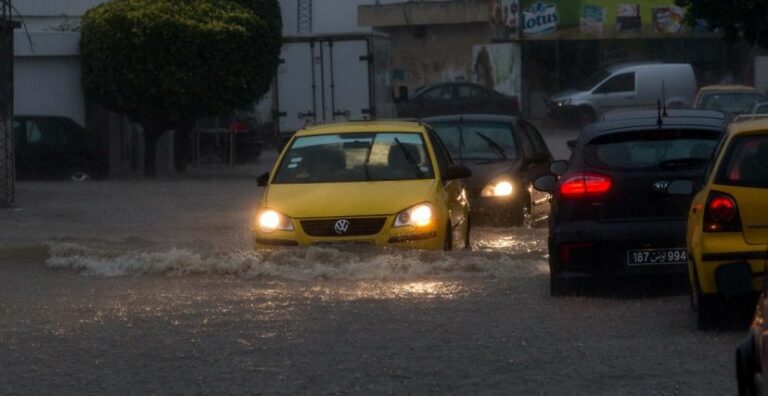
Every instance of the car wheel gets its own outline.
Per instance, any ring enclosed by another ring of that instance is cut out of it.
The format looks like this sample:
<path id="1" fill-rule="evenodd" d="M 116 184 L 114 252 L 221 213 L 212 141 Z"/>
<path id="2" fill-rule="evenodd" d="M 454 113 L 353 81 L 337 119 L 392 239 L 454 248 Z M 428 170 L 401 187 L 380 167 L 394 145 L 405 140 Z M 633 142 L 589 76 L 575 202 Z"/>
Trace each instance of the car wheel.
<path id="1" fill-rule="evenodd" d="M 523 219 L 522 226 L 525 228 L 529 228 L 527 229 L 533 228 L 533 218 L 530 204 L 523 207 Z"/>
<path id="2" fill-rule="evenodd" d="M 471 216 L 468 215 L 467 217 L 465 229 L 464 242 L 464 250 L 471 250 L 471 236 L 470 238 L 471 230 Z"/>
<path id="3" fill-rule="evenodd" d="M 576 116 L 576 120 L 579 126 L 585 126 L 595 122 L 597 118 L 595 111 L 591 107 L 583 106 L 578 109 Z"/>
<path id="4" fill-rule="evenodd" d="M 512 205 L 509 211 L 502 216 L 499 217 L 502 223 L 501 226 L 513 226 L 517 227 L 522 226 L 525 224 L 527 209 L 528 211 L 529 204 L 523 203 L 530 200 L 524 199 L 522 203 L 516 203 Z"/>
<path id="5" fill-rule="evenodd" d="M 77 169 L 72 171 L 71 171 L 69 175 L 69 180 L 76 182 L 84 182 L 92 180 L 91 174 L 87 170 Z"/>
<path id="6" fill-rule="evenodd" d="M 453 247 L 453 241 L 452 228 L 449 222 L 446 227 L 445 234 L 443 250 L 446 251 L 451 251 Z"/>
<path id="7" fill-rule="evenodd" d="M 555 297 L 563 296 L 568 295 L 571 289 L 567 279 L 563 279 L 552 274 L 550 276 L 550 296 Z"/>
<path id="8" fill-rule="evenodd" d="M 695 303 L 696 307 L 696 322 L 698 330 L 703 331 L 717 330 L 720 326 L 720 322 L 718 312 L 718 304 L 714 301 L 699 294 L 697 294 Z"/>
<path id="9" fill-rule="evenodd" d="M 738 396 L 754 396 L 758 395 L 755 377 L 754 346 L 752 336 L 750 335 L 743 339 L 739 345 L 736 352 L 736 369 L 738 392 Z"/>

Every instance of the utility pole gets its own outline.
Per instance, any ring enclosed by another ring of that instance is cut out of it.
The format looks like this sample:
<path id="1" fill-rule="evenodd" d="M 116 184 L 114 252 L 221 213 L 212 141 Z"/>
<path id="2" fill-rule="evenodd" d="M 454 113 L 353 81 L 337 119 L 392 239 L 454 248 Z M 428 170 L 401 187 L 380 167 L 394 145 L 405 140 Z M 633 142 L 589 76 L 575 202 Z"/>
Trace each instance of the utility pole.
<path id="1" fill-rule="evenodd" d="M 312 33 L 312 0 L 297 0 L 297 33 Z"/>
<path id="2" fill-rule="evenodd" d="M 11 19 L 11 0 L 0 0 L 0 208 L 9 207 L 14 203 L 15 193 L 14 150 L 13 101 L 13 33 L 18 24 Z"/>

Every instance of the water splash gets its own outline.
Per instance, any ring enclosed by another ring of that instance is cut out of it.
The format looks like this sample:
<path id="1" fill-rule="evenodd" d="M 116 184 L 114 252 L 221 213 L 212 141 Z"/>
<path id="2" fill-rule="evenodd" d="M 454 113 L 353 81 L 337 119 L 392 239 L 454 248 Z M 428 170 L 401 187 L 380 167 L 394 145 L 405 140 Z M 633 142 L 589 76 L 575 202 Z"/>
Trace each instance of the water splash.
<path id="1" fill-rule="evenodd" d="M 249 278 L 267 277 L 294 280 L 334 279 L 355 280 L 399 280 L 406 279 L 467 277 L 486 278 L 504 278 L 534 276 L 547 272 L 543 254 L 510 254 L 505 252 L 467 251 L 441 252 L 383 249 L 339 249 L 331 247 L 317 247 L 286 249 L 270 251 L 198 252 L 188 249 L 176 249 L 149 251 L 135 251 L 120 245 L 87 246 L 82 244 L 65 242 L 49 244 L 50 257 L 45 261 L 50 268 L 75 271 L 86 275 L 110 277 L 119 276 L 161 275 L 176 276 L 201 275 L 227 275 Z"/>

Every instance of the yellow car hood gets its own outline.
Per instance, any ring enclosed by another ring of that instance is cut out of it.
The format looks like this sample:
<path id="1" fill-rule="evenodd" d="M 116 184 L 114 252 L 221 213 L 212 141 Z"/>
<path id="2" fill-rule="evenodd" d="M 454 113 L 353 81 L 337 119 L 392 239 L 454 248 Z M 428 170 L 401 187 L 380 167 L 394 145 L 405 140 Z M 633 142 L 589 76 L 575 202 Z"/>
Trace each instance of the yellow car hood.
<path id="1" fill-rule="evenodd" d="M 306 218 L 377 215 L 389 215 L 394 214 L 413 205 L 429 200 L 436 183 L 435 179 L 421 179 L 423 180 L 385 181 L 342 183 L 273 184 L 269 186 L 263 205 L 294 218 Z"/>

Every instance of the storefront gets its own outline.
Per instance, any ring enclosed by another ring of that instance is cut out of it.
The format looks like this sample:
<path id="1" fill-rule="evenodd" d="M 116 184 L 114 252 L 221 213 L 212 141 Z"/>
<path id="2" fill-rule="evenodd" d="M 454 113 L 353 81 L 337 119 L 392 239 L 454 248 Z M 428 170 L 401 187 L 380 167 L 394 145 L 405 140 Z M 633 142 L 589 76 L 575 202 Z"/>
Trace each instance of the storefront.
<path id="1" fill-rule="evenodd" d="M 544 100 L 549 94 L 573 87 L 607 65 L 623 62 L 644 61 L 685 62 L 693 65 L 699 85 L 719 82 L 729 69 L 727 47 L 720 37 L 708 31 L 704 22 L 692 27 L 684 23 L 685 10 L 674 5 L 674 0 L 647 0 L 630 3 L 625 0 L 553 0 L 545 1 L 523 0 L 508 0 L 509 8 L 518 10 L 519 25 L 505 29 L 497 40 L 521 44 L 521 93 L 524 113 L 532 117 L 542 117 L 544 113 Z"/>

